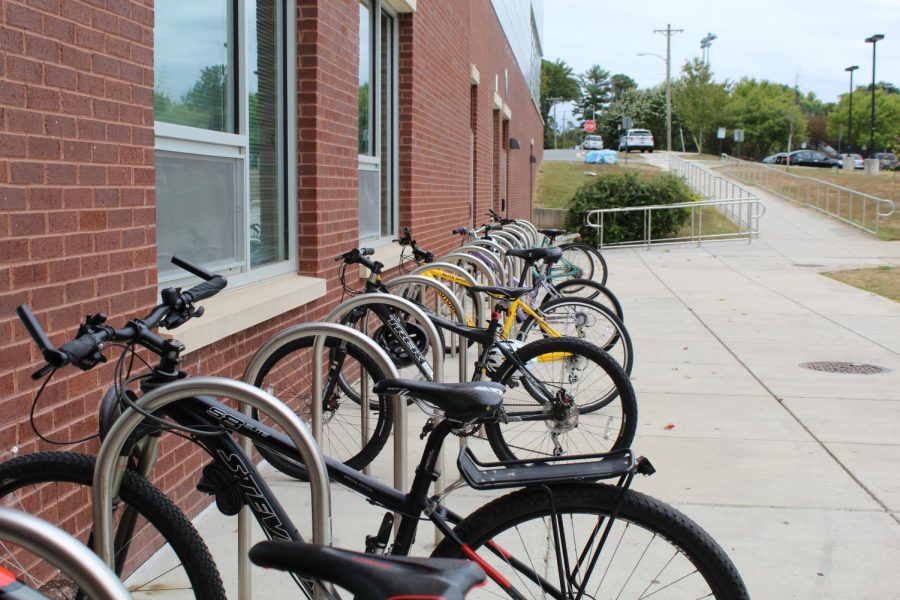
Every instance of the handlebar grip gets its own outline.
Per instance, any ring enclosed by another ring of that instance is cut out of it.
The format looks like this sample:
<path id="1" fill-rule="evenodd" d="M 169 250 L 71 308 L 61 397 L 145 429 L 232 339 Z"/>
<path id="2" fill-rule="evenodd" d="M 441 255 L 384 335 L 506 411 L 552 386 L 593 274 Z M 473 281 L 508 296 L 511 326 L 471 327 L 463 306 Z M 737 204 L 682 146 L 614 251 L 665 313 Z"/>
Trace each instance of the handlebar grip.
<path id="1" fill-rule="evenodd" d="M 67 356 L 68 362 L 76 365 L 91 356 L 97 351 L 99 343 L 93 335 L 87 334 L 66 343 L 59 348 L 59 351 Z"/>
<path id="2" fill-rule="evenodd" d="M 28 305 L 24 304 L 16 307 L 16 313 L 26 329 L 42 353 L 55 349 L 47 337 L 46 334 L 34 316 Z"/>
<path id="3" fill-rule="evenodd" d="M 190 304 L 211 297 L 215 295 L 227 286 L 227 281 L 223 276 L 216 275 L 208 280 L 193 287 L 181 294 L 186 298 Z"/>
<path id="4" fill-rule="evenodd" d="M 367 248 L 363 247 L 365 248 L 360 248 L 360 254 L 361 256 L 365 256 L 374 255 L 375 251 L 374 248 Z"/>
<path id="5" fill-rule="evenodd" d="M 204 280 L 209 281 L 217 276 L 208 271 L 177 256 L 173 255 L 171 262 L 177 266 L 187 271 Z"/>
<path id="6" fill-rule="evenodd" d="M 464 234 L 468 231 L 466 227 L 459 227 L 457 228 L 452 230 L 451 234 Z"/>

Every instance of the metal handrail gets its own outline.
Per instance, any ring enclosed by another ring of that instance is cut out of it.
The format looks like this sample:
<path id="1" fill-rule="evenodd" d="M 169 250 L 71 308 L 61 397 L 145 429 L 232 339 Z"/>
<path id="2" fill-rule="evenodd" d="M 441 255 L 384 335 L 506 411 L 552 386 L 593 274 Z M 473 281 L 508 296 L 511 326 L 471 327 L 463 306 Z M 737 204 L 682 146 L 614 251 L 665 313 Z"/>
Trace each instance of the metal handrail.
<path id="1" fill-rule="evenodd" d="M 247 383 L 218 377 L 196 377 L 173 382 L 149 392 L 137 401 L 137 406 L 145 412 L 155 412 L 167 404 L 191 397 L 206 395 L 231 399 L 250 406 L 267 415 L 285 432 L 295 445 L 307 469 L 311 489 L 312 539 L 315 544 L 331 545 L 330 489 L 325 465 L 314 439 L 298 416 L 277 398 Z M 113 566 L 113 523 L 112 513 L 113 485 L 118 473 L 118 459 L 128 439 L 145 419 L 143 414 L 129 406 L 112 426 L 101 446 L 97 458 L 92 491 L 95 551 L 107 565 Z"/>
<path id="2" fill-rule="evenodd" d="M 837 184 L 821 180 L 814 177 L 787 172 L 770 165 L 743 160 L 722 154 L 722 169 L 735 169 L 735 172 L 729 171 L 730 176 L 765 189 L 790 201 L 814 208 L 848 224 L 878 236 L 880 229 L 880 220 L 892 216 L 897 208 L 894 201 L 876 196 Z M 874 203 L 874 227 L 866 225 L 866 202 Z M 781 191 L 778 186 L 773 185 L 773 178 L 783 178 L 789 182 L 787 191 Z M 862 204 L 860 220 L 853 220 L 854 197 Z M 846 199 L 847 215 L 843 215 L 841 209 Z M 793 185 L 794 195 L 787 193 Z M 836 209 L 831 206 L 833 202 Z"/>
<path id="3" fill-rule="evenodd" d="M 120 580 L 101 559 L 68 533 L 33 515 L 5 507 L 0 507 L 0 540 L 8 541 L 34 554 L 61 571 L 64 575 L 73 580 L 85 597 L 103 600 L 131 600 L 132 597 Z"/>

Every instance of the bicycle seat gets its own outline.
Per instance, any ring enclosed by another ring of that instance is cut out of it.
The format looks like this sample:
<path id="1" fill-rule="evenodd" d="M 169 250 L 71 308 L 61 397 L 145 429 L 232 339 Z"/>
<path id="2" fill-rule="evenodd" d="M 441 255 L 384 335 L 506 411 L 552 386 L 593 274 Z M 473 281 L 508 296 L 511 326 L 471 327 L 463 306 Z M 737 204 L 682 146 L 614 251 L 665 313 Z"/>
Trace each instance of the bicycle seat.
<path id="1" fill-rule="evenodd" d="M 484 571 L 473 561 L 449 559 L 418 559 L 367 554 L 299 542 L 278 540 L 260 542 L 249 551 L 250 560 L 258 566 L 292 572 L 302 576 L 328 581 L 347 590 L 359 599 L 442 598 L 449 600 L 462 600 L 468 591 L 485 580 Z"/>
<path id="2" fill-rule="evenodd" d="M 507 255 L 523 259 L 528 263 L 532 264 L 542 260 L 547 264 L 553 264 L 562 258 L 563 254 L 562 250 L 557 247 L 545 247 L 543 248 L 519 249 L 511 249 L 506 252 Z"/>
<path id="3" fill-rule="evenodd" d="M 501 405 L 505 386 L 489 382 L 439 383 L 402 379 L 385 379 L 373 385 L 373 391 L 377 394 L 393 394 L 403 396 L 411 396 L 442 409 L 447 419 L 452 421 L 467 422 L 490 415 Z"/>
<path id="4" fill-rule="evenodd" d="M 549 228 L 547 229 L 539 229 L 538 231 L 552 240 L 554 238 L 561 235 L 565 235 L 568 231 L 564 229 L 557 229 Z"/>
<path id="5" fill-rule="evenodd" d="M 532 287 L 512 287 L 490 286 L 472 286 L 467 289 L 472 292 L 482 292 L 487 294 L 496 299 L 503 300 L 513 301 L 526 294 L 532 291 Z"/>

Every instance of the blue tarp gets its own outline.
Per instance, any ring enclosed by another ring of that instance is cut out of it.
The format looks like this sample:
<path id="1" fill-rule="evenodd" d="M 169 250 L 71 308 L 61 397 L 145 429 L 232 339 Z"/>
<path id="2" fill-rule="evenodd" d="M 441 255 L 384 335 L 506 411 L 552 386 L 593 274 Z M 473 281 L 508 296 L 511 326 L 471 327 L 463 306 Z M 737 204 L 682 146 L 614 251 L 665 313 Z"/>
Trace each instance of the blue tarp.
<path id="1" fill-rule="evenodd" d="M 598 151 L 591 151 L 586 154 L 584 162 L 588 164 L 608 164 L 612 165 L 617 164 L 617 153 L 612 150 L 602 150 Z"/>

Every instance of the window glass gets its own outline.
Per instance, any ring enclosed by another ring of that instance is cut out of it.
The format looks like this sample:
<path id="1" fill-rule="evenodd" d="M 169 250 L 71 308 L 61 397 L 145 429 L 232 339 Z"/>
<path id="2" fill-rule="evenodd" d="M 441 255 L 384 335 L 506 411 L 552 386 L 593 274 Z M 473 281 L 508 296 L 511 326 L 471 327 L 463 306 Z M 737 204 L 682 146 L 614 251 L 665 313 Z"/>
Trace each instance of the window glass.
<path id="1" fill-rule="evenodd" d="M 359 103 L 358 107 L 359 113 L 359 154 L 368 155 L 372 154 L 374 149 L 372 144 L 373 138 L 372 134 L 373 128 L 372 110 L 373 98 L 370 89 L 373 81 L 372 72 L 373 68 L 372 53 L 373 40 L 372 35 L 372 12 L 367 4 L 361 2 L 359 6 L 359 33 L 360 37 L 359 52 Z"/>
<path id="2" fill-rule="evenodd" d="M 372 239 L 377 238 L 380 232 L 379 221 L 379 171 L 360 168 L 359 173 L 359 230 L 361 239 Z"/>
<path id="3" fill-rule="evenodd" d="M 205 0 L 201 2 L 185 2 L 181 0 L 156 0 L 154 14 L 154 98 L 155 120 L 175 124 L 229 133 L 235 131 L 232 51 L 231 3 L 224 0 Z"/>
<path id="4" fill-rule="evenodd" d="M 241 160 L 234 158 L 196 155 L 164 151 L 156 151 L 156 161 L 158 274 L 161 281 L 172 275 L 181 275 L 181 270 L 170 263 L 172 255 L 177 254 L 212 271 L 228 271 L 243 262 L 242 212 L 238 199 L 243 197 Z"/>
<path id="5" fill-rule="evenodd" d="M 279 160 L 283 145 L 283 128 L 280 124 L 281 78 L 277 0 L 259 0 L 248 7 L 248 37 L 248 114 L 249 158 L 249 226 L 251 266 L 258 266 L 286 258 L 283 189 L 283 162 Z"/>
<path id="6" fill-rule="evenodd" d="M 382 237 L 391 236 L 395 231 L 393 194 L 394 190 L 393 169 L 393 100 L 394 78 L 393 68 L 394 28 L 394 19 L 385 13 L 381 14 L 380 82 L 380 92 L 381 96 L 380 105 L 380 147 L 379 152 L 381 171 L 380 216 L 381 227 L 379 232 Z"/>

